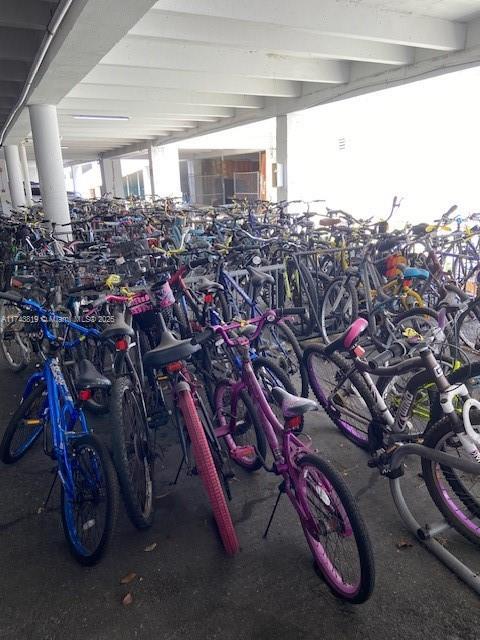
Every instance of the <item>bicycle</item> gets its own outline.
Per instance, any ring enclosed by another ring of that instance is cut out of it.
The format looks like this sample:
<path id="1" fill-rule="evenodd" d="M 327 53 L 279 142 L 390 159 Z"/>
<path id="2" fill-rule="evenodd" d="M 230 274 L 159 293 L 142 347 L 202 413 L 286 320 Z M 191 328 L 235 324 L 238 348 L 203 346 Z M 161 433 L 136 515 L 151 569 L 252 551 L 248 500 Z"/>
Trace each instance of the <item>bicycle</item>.
<path id="1" fill-rule="evenodd" d="M 1 292 L 0 298 L 25 310 L 25 322 L 28 326 L 28 334 L 34 350 L 43 360 L 42 369 L 31 375 L 24 390 L 21 403 L 9 422 L 0 445 L 0 457 L 4 463 L 11 464 L 17 462 L 28 452 L 43 433 L 44 452 L 56 462 L 55 478 L 45 503 L 49 500 L 56 478 L 61 478 L 61 511 L 63 528 L 70 552 L 81 565 L 93 565 L 101 559 L 113 535 L 118 507 L 118 486 L 115 471 L 106 447 L 89 429 L 82 409 L 84 402 L 90 398 L 94 389 L 110 387 L 110 381 L 101 375 L 87 359 L 79 362 L 78 396 L 73 400 L 59 365 L 59 352 L 64 349 L 71 349 L 78 345 L 81 338 L 69 341 L 51 331 L 49 324 L 57 322 L 62 326 L 83 336 L 88 336 L 93 331 L 56 315 L 33 300 L 24 298 L 16 292 Z"/>
<path id="2" fill-rule="evenodd" d="M 264 536 L 268 534 L 280 497 L 284 493 L 288 496 L 299 518 L 306 539 L 318 569 L 334 594 L 347 601 L 358 604 L 366 601 L 372 593 L 374 584 L 374 561 L 367 530 L 350 491 L 341 477 L 326 460 L 314 454 L 295 432 L 306 412 L 318 409 L 314 401 L 292 395 L 280 387 L 274 387 L 269 391 L 282 411 L 283 423 L 276 416 L 266 397 L 266 392 L 255 375 L 250 356 L 250 342 L 261 329 L 259 318 L 256 328 L 236 322 L 212 327 L 195 339 L 198 344 L 221 340 L 230 348 L 238 352 L 243 364 L 240 381 L 226 380 L 219 383 L 215 392 L 217 421 L 216 435 L 223 438 L 232 459 L 244 466 L 258 469 L 259 463 L 268 471 L 282 478 L 277 499 Z M 268 467 L 259 447 L 252 445 L 236 444 L 244 421 L 238 419 L 237 408 L 245 392 L 250 398 L 262 436 L 268 443 L 273 459 L 272 467 Z M 262 318 L 271 322 L 282 316 L 300 312 L 304 309 L 285 309 L 275 311 L 267 310 Z"/>

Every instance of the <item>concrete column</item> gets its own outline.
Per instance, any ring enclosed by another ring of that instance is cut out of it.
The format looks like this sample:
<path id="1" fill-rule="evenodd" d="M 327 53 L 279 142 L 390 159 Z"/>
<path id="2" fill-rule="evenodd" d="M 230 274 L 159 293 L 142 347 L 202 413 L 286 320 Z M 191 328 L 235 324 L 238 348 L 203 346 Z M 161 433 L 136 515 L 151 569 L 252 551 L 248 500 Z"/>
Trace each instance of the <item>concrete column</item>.
<path id="1" fill-rule="evenodd" d="M 182 196 L 181 187 L 178 151 L 177 144 L 170 144 L 162 146 L 152 146 L 149 151 L 152 179 L 152 190 L 155 196 L 164 197 L 178 197 Z"/>
<path id="2" fill-rule="evenodd" d="M 24 144 L 19 144 L 19 153 L 22 170 L 23 181 L 24 183 L 24 188 L 26 199 L 26 203 L 29 207 L 33 205 L 33 201 L 30 181 L 30 177 L 27 158 L 25 146 Z"/>
<path id="3" fill-rule="evenodd" d="M 5 145 L 4 150 L 7 168 L 9 185 L 12 202 L 12 207 L 14 208 L 27 205 L 26 204 L 23 182 L 23 178 L 21 165 L 18 146 L 14 145 Z"/>
<path id="4" fill-rule="evenodd" d="M 11 197 L 9 188 L 8 179 L 5 160 L 2 158 L 0 158 L 0 204 L 1 214 L 6 217 L 10 217 L 11 213 Z"/>
<path id="5" fill-rule="evenodd" d="M 114 197 L 122 198 L 125 197 L 121 165 L 121 159 L 113 158 L 115 159 L 104 158 L 106 159 L 101 159 L 100 163 L 102 176 L 102 184 L 104 193 L 109 194 Z"/>
<path id="6" fill-rule="evenodd" d="M 52 222 L 61 225 L 70 223 L 70 216 L 65 181 L 62 155 L 61 150 L 56 107 L 52 105 L 30 105 L 29 110 L 36 163 L 38 168 L 40 188 L 43 206 L 48 219 Z M 59 234 L 71 234 L 71 228 L 67 226 L 56 229 Z"/>
<path id="7" fill-rule="evenodd" d="M 288 177 L 287 173 L 288 155 L 288 115 L 276 116 L 276 158 L 277 174 L 276 178 L 277 184 L 276 197 L 277 201 L 288 200 Z"/>

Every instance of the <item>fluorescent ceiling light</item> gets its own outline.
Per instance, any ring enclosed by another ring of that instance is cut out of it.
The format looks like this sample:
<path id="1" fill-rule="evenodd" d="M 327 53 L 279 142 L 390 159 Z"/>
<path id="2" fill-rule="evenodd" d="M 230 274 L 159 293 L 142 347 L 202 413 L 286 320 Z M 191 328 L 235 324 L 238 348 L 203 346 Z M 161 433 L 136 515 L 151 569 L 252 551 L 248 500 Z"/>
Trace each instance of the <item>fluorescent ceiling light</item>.
<path id="1" fill-rule="evenodd" d="M 66 146 L 61 146 L 61 149 L 67 149 L 70 147 Z"/>
<path id="2" fill-rule="evenodd" d="M 99 115 L 86 115 L 78 114 L 80 115 L 75 115 L 71 116 L 75 119 L 88 120 L 104 120 L 123 121 L 127 121 L 131 118 L 129 116 Z"/>

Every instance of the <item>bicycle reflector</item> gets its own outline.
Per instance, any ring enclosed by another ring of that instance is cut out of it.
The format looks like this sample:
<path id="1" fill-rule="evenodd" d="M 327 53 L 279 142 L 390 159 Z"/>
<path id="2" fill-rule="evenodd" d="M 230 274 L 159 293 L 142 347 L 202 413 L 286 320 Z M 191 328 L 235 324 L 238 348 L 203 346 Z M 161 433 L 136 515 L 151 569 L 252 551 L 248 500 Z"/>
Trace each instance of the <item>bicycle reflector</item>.
<path id="1" fill-rule="evenodd" d="M 294 417 L 290 417 L 285 420 L 285 427 L 292 429 L 298 428 L 301 426 L 302 420 L 302 416 L 292 416 Z"/>
<path id="2" fill-rule="evenodd" d="M 204 302 L 208 304 L 214 303 L 213 302 L 213 294 L 211 293 L 206 293 L 204 296 Z"/>
<path id="3" fill-rule="evenodd" d="M 170 374 L 176 373 L 180 371 L 181 370 L 183 366 L 181 362 L 180 361 L 176 361 L 170 363 L 165 366 L 166 371 Z"/>
<path id="4" fill-rule="evenodd" d="M 353 350 L 354 353 L 356 357 L 363 357 L 365 354 L 366 353 L 364 348 L 360 345 L 356 345 Z"/>
<path id="5" fill-rule="evenodd" d="M 128 343 L 126 339 L 124 338 L 118 338 L 115 343 L 115 347 L 117 351 L 123 351 L 123 352 L 128 350 Z"/>
<path id="6" fill-rule="evenodd" d="M 80 390 L 78 394 L 78 399 L 81 401 L 87 401 L 91 399 L 93 394 L 91 389 L 83 389 L 85 390 Z"/>

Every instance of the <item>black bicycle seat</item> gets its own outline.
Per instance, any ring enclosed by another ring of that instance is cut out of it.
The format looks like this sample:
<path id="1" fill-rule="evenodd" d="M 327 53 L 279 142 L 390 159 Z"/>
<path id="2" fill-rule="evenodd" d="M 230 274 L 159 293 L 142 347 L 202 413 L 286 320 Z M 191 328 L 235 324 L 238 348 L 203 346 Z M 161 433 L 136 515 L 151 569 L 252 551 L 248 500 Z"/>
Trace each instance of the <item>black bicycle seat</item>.
<path id="1" fill-rule="evenodd" d="M 277 386 L 272 389 L 272 394 L 276 402 L 278 402 L 281 406 L 282 412 L 285 417 L 289 417 L 300 416 L 310 411 L 318 410 L 318 406 L 316 402 L 307 398 L 299 397 L 289 393 L 284 389 Z"/>
<path id="2" fill-rule="evenodd" d="M 275 280 L 274 280 L 273 276 L 265 272 L 255 268 L 251 266 L 247 266 L 247 270 L 250 276 L 253 287 L 258 287 L 267 284 L 274 284 Z"/>
<path id="3" fill-rule="evenodd" d="M 143 363 L 146 368 L 158 369 L 172 362 L 185 359 L 201 348 L 199 344 L 192 344 L 191 339 L 178 340 L 170 331 L 166 330 L 162 333 L 161 343 L 158 346 L 146 353 L 143 358 Z"/>
<path id="4" fill-rule="evenodd" d="M 205 293 L 206 292 L 223 291 L 224 289 L 223 285 L 207 278 L 205 275 L 197 279 L 196 288 L 200 291 Z"/>
<path id="5" fill-rule="evenodd" d="M 111 381 L 99 372 L 91 361 L 87 359 L 81 359 L 78 366 L 79 375 L 75 383 L 77 388 L 81 390 L 90 389 L 106 389 L 111 387 Z"/>
<path id="6" fill-rule="evenodd" d="M 123 314 L 118 314 L 115 319 L 113 324 L 108 325 L 101 333 L 101 339 L 107 339 L 117 337 L 126 336 L 131 337 L 135 335 L 135 333 L 132 327 L 126 323 L 125 319 Z"/>

